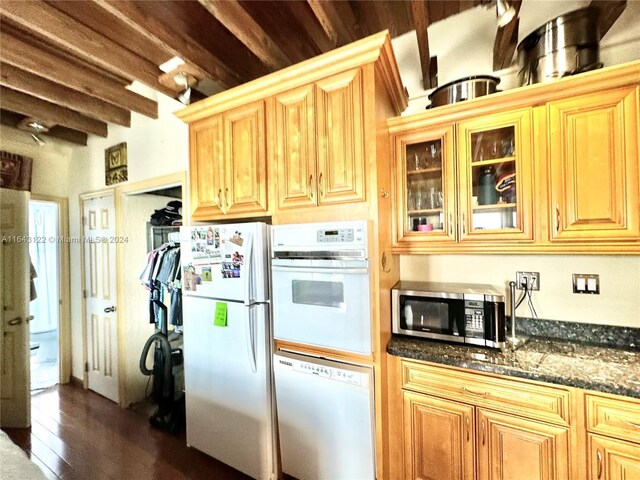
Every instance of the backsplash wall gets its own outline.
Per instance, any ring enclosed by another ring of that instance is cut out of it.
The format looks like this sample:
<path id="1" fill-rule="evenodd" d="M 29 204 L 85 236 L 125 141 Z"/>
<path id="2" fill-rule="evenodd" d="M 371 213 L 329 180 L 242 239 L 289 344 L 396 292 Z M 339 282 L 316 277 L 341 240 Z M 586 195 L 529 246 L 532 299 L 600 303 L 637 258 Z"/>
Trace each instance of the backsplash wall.
<path id="1" fill-rule="evenodd" d="M 540 319 L 612 325 L 640 328 L 640 256 L 516 255 L 400 255 L 400 278 L 404 280 L 476 283 L 490 284 L 504 291 L 507 299 L 507 315 L 509 311 L 508 296 L 508 282 L 516 279 L 516 271 L 529 271 L 540 272 L 540 291 L 533 292 L 533 303 Z M 572 294 L 572 273 L 600 274 L 600 295 Z M 518 317 L 532 317 L 525 300 L 516 312 Z"/>

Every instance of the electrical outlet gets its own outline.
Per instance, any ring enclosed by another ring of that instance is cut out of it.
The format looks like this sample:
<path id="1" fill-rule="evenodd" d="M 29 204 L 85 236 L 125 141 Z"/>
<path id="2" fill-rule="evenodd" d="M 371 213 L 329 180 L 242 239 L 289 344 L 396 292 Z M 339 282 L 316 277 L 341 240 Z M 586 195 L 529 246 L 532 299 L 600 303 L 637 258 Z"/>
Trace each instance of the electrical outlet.
<path id="1" fill-rule="evenodd" d="M 524 290 L 524 285 L 526 284 L 529 290 L 534 291 L 540 290 L 540 272 L 525 272 L 517 271 L 516 274 L 516 288 L 519 290 Z"/>

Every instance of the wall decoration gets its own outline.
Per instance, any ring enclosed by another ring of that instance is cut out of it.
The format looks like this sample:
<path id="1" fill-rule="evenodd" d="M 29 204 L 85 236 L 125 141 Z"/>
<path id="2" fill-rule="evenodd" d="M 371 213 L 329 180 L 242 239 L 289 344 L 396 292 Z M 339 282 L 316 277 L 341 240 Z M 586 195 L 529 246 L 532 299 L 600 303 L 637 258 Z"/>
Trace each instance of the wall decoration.
<path id="1" fill-rule="evenodd" d="M 118 183 L 124 182 L 128 180 L 127 146 L 125 141 L 109 148 L 105 149 L 105 183 L 107 186 Z"/>
<path id="2" fill-rule="evenodd" d="M 4 151 L 0 151 L 0 187 L 9 189 L 31 191 L 32 164 L 33 159 L 23 156 Z"/>

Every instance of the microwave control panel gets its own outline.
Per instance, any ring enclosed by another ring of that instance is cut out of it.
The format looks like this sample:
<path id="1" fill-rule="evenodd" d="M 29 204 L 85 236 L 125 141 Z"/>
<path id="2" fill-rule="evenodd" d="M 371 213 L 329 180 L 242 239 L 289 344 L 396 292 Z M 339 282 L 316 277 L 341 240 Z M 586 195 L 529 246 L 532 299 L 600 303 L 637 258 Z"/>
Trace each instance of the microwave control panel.
<path id="1" fill-rule="evenodd" d="M 468 337 L 484 338 L 484 326 L 485 322 L 484 313 L 484 301 L 469 300 L 465 300 L 465 335 Z"/>

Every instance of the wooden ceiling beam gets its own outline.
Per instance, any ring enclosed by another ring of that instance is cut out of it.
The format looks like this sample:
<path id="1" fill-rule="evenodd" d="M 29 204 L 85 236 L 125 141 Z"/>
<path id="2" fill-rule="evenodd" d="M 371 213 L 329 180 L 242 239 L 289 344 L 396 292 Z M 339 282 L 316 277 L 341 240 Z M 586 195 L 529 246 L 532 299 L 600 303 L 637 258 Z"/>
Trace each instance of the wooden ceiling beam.
<path id="1" fill-rule="evenodd" d="M 37 134 L 40 136 L 50 137 L 76 144 L 82 146 L 86 146 L 88 137 L 87 133 L 60 126 L 53 126 L 48 132 L 44 132 Z M 18 123 L 26 117 L 17 113 L 2 109 L 0 109 L 0 123 L 9 127 L 18 128 Z M 20 129 L 20 130 L 25 132 L 25 134 L 29 134 L 30 132 Z"/>
<path id="2" fill-rule="evenodd" d="M 264 30 L 242 6 L 235 0 L 198 0 L 202 5 L 221 23 L 233 34 L 252 52 L 265 64 L 274 70 L 278 70 L 289 66 L 291 62 L 286 55 Z"/>
<path id="3" fill-rule="evenodd" d="M 0 106 L 5 109 L 31 117 L 38 121 L 45 124 L 58 125 L 85 132 L 94 134 L 103 137 L 107 137 L 108 131 L 107 124 L 103 122 L 87 117 L 77 112 L 8 88 L 4 87 L 0 87 Z"/>
<path id="4" fill-rule="evenodd" d="M 625 9 L 627 5 L 627 0 L 618 0 L 614 1 L 610 0 L 592 0 L 589 6 L 599 10 L 599 24 L 600 36 L 602 39 L 617 20 Z"/>
<path id="5" fill-rule="evenodd" d="M 122 108 L 131 110 L 152 118 L 157 118 L 157 102 L 126 89 L 116 82 L 108 78 L 104 78 L 91 71 L 85 69 L 69 60 L 54 55 L 8 33 L 5 28 L 0 28 L 0 42 L 2 46 L 2 61 L 38 76 L 46 78 L 54 82 L 95 97 Z"/>
<path id="6" fill-rule="evenodd" d="M 0 61 L 0 85 L 73 110 L 99 120 L 110 122 L 127 127 L 131 125 L 131 115 L 130 111 L 116 106 L 59 84 Z"/>
<path id="7" fill-rule="evenodd" d="M 161 72 L 158 67 L 118 44 L 94 31 L 88 27 L 58 10 L 51 5 L 41 1 L 13 1 L 1 0 L 0 5 L 0 13 L 24 28 L 45 37 L 50 41 L 86 60 L 107 70 L 113 71 L 130 79 L 139 81 L 158 91 L 171 96 L 171 92 L 158 82 L 158 77 Z"/>
<path id="8" fill-rule="evenodd" d="M 172 55 L 182 58 L 185 62 L 194 66 L 200 70 L 207 76 L 225 88 L 230 88 L 241 84 L 243 79 L 220 60 L 217 56 L 180 30 L 172 28 L 144 11 L 137 2 L 129 2 L 106 0 L 96 0 L 97 4 L 112 15 L 125 23 L 158 47 L 168 52 Z"/>
<path id="9" fill-rule="evenodd" d="M 425 90 L 437 87 L 437 60 L 430 58 L 427 28 L 430 22 L 429 12 L 425 0 L 412 0 L 411 5 L 411 9 L 417 38 L 423 81 L 423 86 Z M 435 67 L 435 73 L 433 70 Z"/>
<path id="10" fill-rule="evenodd" d="M 306 2 L 295 1 L 286 2 L 286 5 L 289 9 L 298 23 L 307 34 L 311 40 L 322 53 L 329 51 L 337 47 L 337 37 L 330 38 L 325 31 L 315 19 Z"/>
<path id="11" fill-rule="evenodd" d="M 328 38 L 333 43 L 339 46 L 358 40 L 352 28 L 348 28 L 343 18 L 332 1 L 322 0 L 307 0 L 307 2 Z M 344 2 L 345 7 L 349 7 L 348 2 Z"/>
<path id="12" fill-rule="evenodd" d="M 518 40 L 519 12 L 522 0 L 511 0 L 511 4 L 515 10 L 515 15 L 511 21 L 502 27 L 498 27 L 493 49 L 493 70 L 496 71 L 509 67 L 512 63 Z"/>

